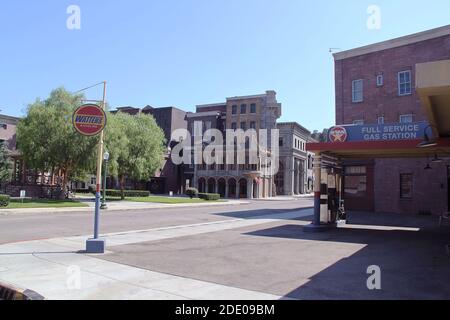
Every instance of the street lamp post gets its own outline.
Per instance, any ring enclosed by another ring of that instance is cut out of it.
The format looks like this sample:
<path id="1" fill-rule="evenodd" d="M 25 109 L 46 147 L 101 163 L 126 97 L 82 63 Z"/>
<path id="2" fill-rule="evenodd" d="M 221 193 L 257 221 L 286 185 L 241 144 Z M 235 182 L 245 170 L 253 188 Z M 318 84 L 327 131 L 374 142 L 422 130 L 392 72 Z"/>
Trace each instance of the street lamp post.
<path id="1" fill-rule="evenodd" d="M 110 155 L 107 151 L 106 151 L 103 156 L 104 161 L 105 165 L 104 181 L 103 186 L 103 196 L 102 200 L 101 209 L 107 209 L 106 198 L 106 194 L 107 186 L 106 188 L 107 182 L 107 175 L 108 163 Z"/>

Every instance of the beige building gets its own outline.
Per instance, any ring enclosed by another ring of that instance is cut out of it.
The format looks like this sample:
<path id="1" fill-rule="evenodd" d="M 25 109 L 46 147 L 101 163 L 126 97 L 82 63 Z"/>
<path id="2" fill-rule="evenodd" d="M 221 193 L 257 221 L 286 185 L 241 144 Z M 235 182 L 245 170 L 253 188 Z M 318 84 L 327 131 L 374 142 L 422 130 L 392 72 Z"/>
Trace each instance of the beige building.
<path id="1" fill-rule="evenodd" d="M 197 113 L 187 113 L 188 129 L 193 132 L 194 122 L 203 122 L 203 132 L 212 128 L 220 130 L 225 135 L 225 129 L 242 130 L 255 129 L 258 134 L 261 129 L 268 129 L 268 140 L 266 152 L 270 155 L 271 150 L 270 133 L 272 129 L 277 129 L 276 122 L 281 116 L 281 104 L 277 102 L 275 91 L 269 91 L 260 95 L 233 97 L 227 98 L 226 102 L 222 103 L 202 105 L 197 106 Z M 224 161 L 225 164 L 204 165 L 195 165 L 194 170 L 194 185 L 202 192 L 217 193 L 226 198 L 263 198 L 275 196 L 276 192 L 274 176 L 260 159 L 258 164 L 250 164 L 247 160 L 245 164 L 229 164 Z"/>

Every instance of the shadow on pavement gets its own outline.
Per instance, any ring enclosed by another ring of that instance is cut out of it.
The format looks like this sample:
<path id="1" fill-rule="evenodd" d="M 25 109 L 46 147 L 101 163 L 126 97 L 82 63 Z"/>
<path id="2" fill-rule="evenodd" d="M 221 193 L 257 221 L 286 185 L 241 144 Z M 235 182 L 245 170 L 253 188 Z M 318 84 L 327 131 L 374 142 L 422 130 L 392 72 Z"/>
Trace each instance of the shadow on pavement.
<path id="1" fill-rule="evenodd" d="M 392 216 L 388 214 L 376 214 L 372 217 L 361 215 L 351 217 L 351 221 L 358 222 L 358 225 L 349 225 L 324 233 L 304 233 L 301 225 L 286 225 L 247 233 L 246 235 L 280 238 L 310 242 L 307 253 L 303 253 L 308 259 L 311 264 L 318 263 L 323 255 L 327 255 L 323 248 L 323 243 L 327 242 L 330 250 L 338 250 L 338 243 L 361 244 L 365 245 L 362 249 L 347 257 L 340 260 L 311 277 L 308 282 L 285 295 L 286 298 L 303 299 L 348 299 L 352 300 L 369 299 L 436 299 L 441 300 L 450 298 L 450 258 L 447 251 L 447 246 L 450 242 L 450 228 L 439 228 L 435 222 L 435 217 L 411 216 L 398 216 L 391 220 Z M 382 290 L 368 290 L 367 281 L 370 275 L 367 271 L 368 267 L 373 265 L 380 266 Z M 407 230 L 394 230 L 380 227 L 373 229 L 374 225 L 419 228 Z"/>

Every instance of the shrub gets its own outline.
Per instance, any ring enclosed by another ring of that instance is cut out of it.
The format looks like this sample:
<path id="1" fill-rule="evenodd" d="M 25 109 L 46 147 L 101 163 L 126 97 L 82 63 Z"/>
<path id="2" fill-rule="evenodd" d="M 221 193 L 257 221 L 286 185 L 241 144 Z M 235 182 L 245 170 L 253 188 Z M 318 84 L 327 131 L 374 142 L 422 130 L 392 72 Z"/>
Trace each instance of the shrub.
<path id="1" fill-rule="evenodd" d="M 216 201 L 220 199 L 220 195 L 219 194 L 203 193 L 199 193 L 198 196 L 201 199 L 208 201 Z"/>
<path id="2" fill-rule="evenodd" d="M 0 195 L 0 206 L 3 207 L 7 207 L 10 203 L 10 196 L 8 195 Z"/>
<path id="3" fill-rule="evenodd" d="M 197 198 L 199 193 L 197 189 L 195 188 L 188 188 L 185 193 L 185 194 L 191 198 L 191 199 L 195 197 L 196 198 Z"/>
<path id="4" fill-rule="evenodd" d="M 76 188 L 75 193 L 83 194 L 87 194 L 92 192 L 92 190 L 88 189 L 77 189 Z"/>
<path id="5" fill-rule="evenodd" d="M 150 195 L 150 191 L 142 190 L 124 190 L 124 196 L 127 197 L 149 197 Z M 122 193 L 121 190 L 106 190 L 106 195 L 112 197 L 121 197 Z M 103 189 L 101 192 L 102 196 L 103 194 Z M 96 193 L 94 192 L 93 192 L 94 194 Z"/>

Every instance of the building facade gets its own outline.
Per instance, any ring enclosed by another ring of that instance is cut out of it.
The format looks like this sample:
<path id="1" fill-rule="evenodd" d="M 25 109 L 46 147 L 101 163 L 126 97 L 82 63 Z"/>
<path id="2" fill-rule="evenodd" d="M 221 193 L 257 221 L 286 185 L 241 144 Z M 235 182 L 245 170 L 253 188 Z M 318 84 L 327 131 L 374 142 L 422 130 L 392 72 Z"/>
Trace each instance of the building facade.
<path id="1" fill-rule="evenodd" d="M 154 194 L 168 194 L 171 192 L 174 194 L 184 194 L 190 177 L 184 171 L 189 168 L 184 165 L 175 165 L 171 160 L 171 149 L 181 141 L 171 140 L 171 133 L 177 129 L 187 129 L 186 112 L 176 107 L 164 107 L 156 108 L 149 106 L 143 108 L 125 107 L 117 108 L 116 112 L 123 112 L 131 115 L 144 114 L 152 115 L 158 125 L 164 133 L 167 144 L 167 152 L 163 155 L 164 161 L 160 169 L 154 175 L 151 179 L 151 181 L 139 187 L 149 189 Z M 127 185 L 131 188 L 136 188 L 136 182 L 132 180 L 127 180 Z"/>
<path id="2" fill-rule="evenodd" d="M 450 26 L 436 29 L 351 50 L 335 53 L 336 117 L 336 125 L 389 124 L 405 124 L 431 120 L 426 115 L 416 88 L 416 65 L 425 63 L 450 59 Z M 348 209 L 380 212 L 413 213 L 441 213 L 447 210 L 450 202 L 448 166 L 446 161 L 432 162 L 434 155 L 429 153 L 428 157 L 412 158 L 390 158 L 354 159 L 344 162 L 344 196 Z"/>
<path id="3" fill-rule="evenodd" d="M 275 177 L 276 195 L 297 195 L 308 194 L 312 192 L 313 180 L 312 168 L 313 154 L 306 151 L 306 144 L 312 141 L 311 136 L 311 132 L 296 122 L 291 122 L 287 123 L 278 123 L 277 126 L 280 135 L 279 142 L 280 161 L 278 173 Z"/>
<path id="4" fill-rule="evenodd" d="M 222 132 L 223 136 L 227 136 L 224 131 L 241 129 L 245 131 L 253 128 L 258 134 L 261 129 L 268 129 L 268 140 L 266 152 L 270 155 L 271 145 L 271 130 L 277 129 L 276 121 L 281 117 L 281 104 L 276 100 L 276 91 L 268 91 L 264 94 L 226 98 L 226 102 L 222 103 L 201 105 L 197 106 L 196 113 L 187 113 L 188 128 L 190 132 L 194 132 L 194 126 L 196 122 L 202 124 L 202 133 L 210 129 L 216 129 Z M 204 164 L 194 166 L 193 179 L 193 185 L 198 188 L 200 192 L 218 193 L 225 198 L 264 198 L 276 196 L 275 176 L 269 172 L 264 163 L 250 164 L 246 159 L 246 164 L 228 163 L 208 165 Z"/>

